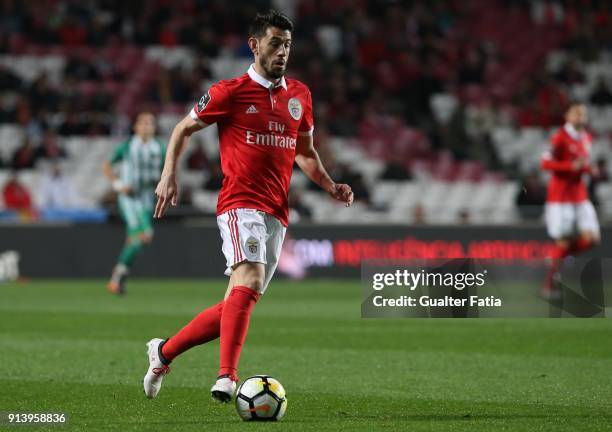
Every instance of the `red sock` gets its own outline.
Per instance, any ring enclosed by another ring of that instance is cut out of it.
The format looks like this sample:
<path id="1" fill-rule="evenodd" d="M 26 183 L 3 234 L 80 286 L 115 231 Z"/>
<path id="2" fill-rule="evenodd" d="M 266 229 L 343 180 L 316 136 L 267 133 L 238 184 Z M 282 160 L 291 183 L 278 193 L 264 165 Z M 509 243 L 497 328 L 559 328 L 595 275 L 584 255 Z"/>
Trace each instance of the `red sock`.
<path id="1" fill-rule="evenodd" d="M 234 286 L 230 294 L 226 300 L 221 317 L 220 354 L 220 363 L 219 376 L 224 375 L 229 375 L 231 379 L 238 381 L 237 368 L 241 351 L 248 329 L 251 311 L 261 294 L 245 286 Z"/>
<path id="2" fill-rule="evenodd" d="M 593 242 L 590 239 L 582 238 L 577 239 L 572 245 L 570 253 L 575 254 L 580 253 L 591 248 L 593 246 Z"/>
<path id="3" fill-rule="evenodd" d="M 203 344 L 219 337 L 220 333 L 220 325 L 224 301 L 206 309 L 199 314 L 189 323 L 173 336 L 164 343 L 161 350 L 163 355 L 166 360 L 171 361 L 180 354 L 194 346 Z"/>

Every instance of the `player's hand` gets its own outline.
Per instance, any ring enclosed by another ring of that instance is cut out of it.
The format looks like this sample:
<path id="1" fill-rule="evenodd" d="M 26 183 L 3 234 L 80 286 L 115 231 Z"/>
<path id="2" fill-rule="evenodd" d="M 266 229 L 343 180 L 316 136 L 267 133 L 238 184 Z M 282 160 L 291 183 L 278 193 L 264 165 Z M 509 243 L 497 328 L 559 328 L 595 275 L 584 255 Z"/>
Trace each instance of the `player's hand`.
<path id="1" fill-rule="evenodd" d="M 329 193 L 331 197 L 337 200 L 345 203 L 346 207 L 348 207 L 352 204 L 354 199 L 354 195 L 351 188 L 348 184 L 338 184 L 334 183 L 332 187 L 330 188 Z"/>
<path id="2" fill-rule="evenodd" d="M 178 188 L 175 175 L 174 174 L 162 175 L 162 176 L 156 188 L 155 193 L 157 197 L 157 201 L 154 214 L 154 218 L 161 218 L 164 214 L 169 204 L 176 207 L 178 199 Z"/>
<path id="3" fill-rule="evenodd" d="M 115 192 L 124 194 L 129 195 L 131 194 L 132 190 L 129 186 L 125 185 L 121 180 L 117 179 L 115 179 L 112 183 L 112 187 Z"/>
<path id="4" fill-rule="evenodd" d="M 589 163 L 588 159 L 584 157 L 580 157 L 573 162 L 574 169 L 577 171 L 581 171 L 589 168 Z"/>

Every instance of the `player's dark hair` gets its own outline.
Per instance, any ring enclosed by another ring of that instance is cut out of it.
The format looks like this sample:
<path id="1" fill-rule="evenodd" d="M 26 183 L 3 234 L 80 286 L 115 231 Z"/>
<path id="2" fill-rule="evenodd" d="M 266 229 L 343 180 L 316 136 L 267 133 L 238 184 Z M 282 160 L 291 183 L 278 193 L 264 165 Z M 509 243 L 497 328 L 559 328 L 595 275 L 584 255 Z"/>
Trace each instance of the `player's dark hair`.
<path id="1" fill-rule="evenodd" d="M 252 22 L 249 29 L 249 36 L 258 39 L 264 36 L 269 27 L 276 27 L 282 30 L 293 32 L 294 27 L 292 21 L 285 15 L 272 9 L 265 13 L 257 13 Z"/>
<path id="2" fill-rule="evenodd" d="M 134 126 L 139 119 L 144 115 L 149 115 L 153 116 L 155 124 L 157 121 L 155 114 L 152 111 L 148 110 L 142 110 L 144 111 L 139 111 L 134 114 L 133 113 L 130 117 L 131 121 L 131 125 Z"/>
<path id="3" fill-rule="evenodd" d="M 587 105 L 586 104 L 584 101 L 576 99 L 571 99 L 573 100 L 569 100 L 566 106 L 565 111 L 566 113 L 573 108 L 577 106 L 583 105 Z"/>

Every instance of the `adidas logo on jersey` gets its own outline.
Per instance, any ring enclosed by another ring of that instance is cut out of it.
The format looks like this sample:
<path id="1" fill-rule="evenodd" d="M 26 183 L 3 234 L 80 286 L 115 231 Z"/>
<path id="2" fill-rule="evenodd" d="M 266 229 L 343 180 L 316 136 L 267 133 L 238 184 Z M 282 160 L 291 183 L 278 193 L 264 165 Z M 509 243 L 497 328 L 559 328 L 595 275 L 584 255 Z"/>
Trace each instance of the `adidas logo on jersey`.
<path id="1" fill-rule="evenodd" d="M 251 106 L 246 110 L 246 114 L 251 114 L 258 113 L 258 112 L 257 108 L 253 105 L 249 105 Z"/>

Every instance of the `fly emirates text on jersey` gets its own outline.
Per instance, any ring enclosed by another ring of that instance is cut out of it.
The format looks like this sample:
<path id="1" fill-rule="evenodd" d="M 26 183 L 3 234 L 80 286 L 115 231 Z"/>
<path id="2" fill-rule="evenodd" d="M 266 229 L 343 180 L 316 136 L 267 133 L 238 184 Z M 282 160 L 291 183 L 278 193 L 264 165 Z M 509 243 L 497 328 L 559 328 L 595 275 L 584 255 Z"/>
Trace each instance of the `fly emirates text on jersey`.
<path id="1" fill-rule="evenodd" d="M 287 125 L 274 121 L 268 121 L 268 129 L 271 133 L 260 133 L 249 130 L 246 131 L 246 143 L 249 144 L 278 147 L 293 150 L 296 146 L 296 138 L 291 136 L 283 135 Z"/>

